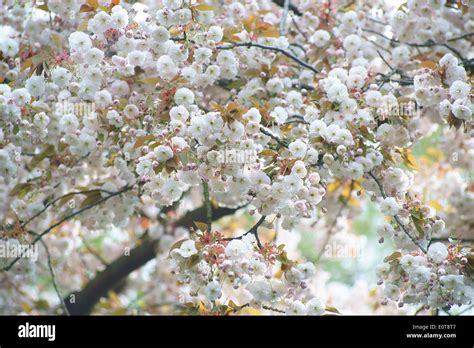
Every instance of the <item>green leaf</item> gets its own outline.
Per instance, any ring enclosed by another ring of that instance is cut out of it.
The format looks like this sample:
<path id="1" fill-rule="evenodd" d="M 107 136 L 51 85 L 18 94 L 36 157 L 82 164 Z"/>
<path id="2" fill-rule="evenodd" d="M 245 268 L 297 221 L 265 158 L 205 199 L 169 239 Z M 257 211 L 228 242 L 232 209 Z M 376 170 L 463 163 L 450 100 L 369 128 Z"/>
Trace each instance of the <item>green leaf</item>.
<path id="1" fill-rule="evenodd" d="M 246 85 L 247 81 L 246 79 L 238 79 L 240 80 L 236 80 L 228 84 L 226 87 L 230 89 L 240 89 Z"/>
<path id="2" fill-rule="evenodd" d="M 421 238 L 424 236 L 425 232 L 423 228 L 423 220 L 421 220 L 412 215 L 412 220 L 418 233 L 418 237 Z"/>
<path id="3" fill-rule="evenodd" d="M 86 197 L 82 202 L 80 206 L 80 208 L 83 208 L 93 204 L 102 199 L 102 196 L 100 192 L 98 191 L 94 191 L 86 194 L 85 193 Z"/>
<path id="4" fill-rule="evenodd" d="M 31 183 L 19 183 L 10 191 L 9 196 L 15 196 L 17 195 L 21 197 L 25 195 L 29 189 L 33 186 Z"/>
<path id="5" fill-rule="evenodd" d="M 193 267 L 198 264 L 201 259 L 200 259 L 199 255 L 195 254 L 194 254 L 185 261 L 185 267 L 189 269 Z"/>
<path id="6" fill-rule="evenodd" d="M 34 167 L 40 163 L 45 158 L 53 156 L 55 153 L 55 149 L 53 145 L 49 144 L 48 144 L 44 150 L 40 153 L 34 156 L 31 161 L 30 164 L 33 168 Z"/>

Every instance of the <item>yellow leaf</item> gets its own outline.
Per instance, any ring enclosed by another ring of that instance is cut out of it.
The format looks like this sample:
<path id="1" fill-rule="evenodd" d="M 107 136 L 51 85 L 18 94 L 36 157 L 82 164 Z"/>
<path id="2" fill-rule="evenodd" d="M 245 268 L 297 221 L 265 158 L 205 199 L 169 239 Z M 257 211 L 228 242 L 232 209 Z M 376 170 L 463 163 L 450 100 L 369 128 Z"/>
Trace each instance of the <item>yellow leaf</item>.
<path id="1" fill-rule="evenodd" d="M 77 28 L 77 31 L 86 31 L 88 26 L 88 23 L 89 19 L 86 19 L 79 23 L 79 24 Z"/>
<path id="2" fill-rule="evenodd" d="M 332 182 L 327 185 L 327 192 L 330 193 L 334 192 L 338 187 L 340 187 L 341 184 L 340 181 L 337 180 Z"/>
<path id="3" fill-rule="evenodd" d="M 421 68 L 428 68 L 432 70 L 436 70 L 437 68 L 437 63 L 429 60 L 425 60 L 421 62 L 420 67 Z"/>
<path id="4" fill-rule="evenodd" d="M 354 1 L 350 3 L 344 7 L 342 9 L 343 12 L 347 12 L 354 11 L 356 8 L 356 2 Z"/>
<path id="5" fill-rule="evenodd" d="M 98 0 L 87 0 L 87 4 L 95 9 L 97 9 L 99 5 Z"/>
<path id="6" fill-rule="evenodd" d="M 142 146 L 148 141 L 152 140 L 155 137 L 152 135 L 145 135 L 147 136 L 138 137 L 134 145 L 134 147 L 135 149 Z"/>
<path id="7" fill-rule="evenodd" d="M 119 308 L 115 310 L 112 313 L 112 315 L 121 316 L 126 315 L 128 312 L 126 308 Z"/>
<path id="8" fill-rule="evenodd" d="M 406 153 L 404 156 L 404 162 L 407 166 L 411 168 L 411 169 L 418 170 L 417 161 L 416 163 L 416 158 L 413 154 L 409 153 Z"/>
<path id="9" fill-rule="evenodd" d="M 48 6 L 46 5 L 48 4 L 44 4 L 42 5 L 37 7 L 37 9 L 38 9 L 48 12 L 49 10 Z"/>
<path id="10" fill-rule="evenodd" d="M 32 308 L 27 304 L 26 303 L 22 303 L 21 306 L 22 310 L 27 313 L 30 314 L 32 312 Z"/>
<path id="11" fill-rule="evenodd" d="M 349 206 L 353 207 L 357 207 L 356 208 L 361 206 L 361 204 L 359 200 L 353 197 L 351 197 L 348 202 Z"/>
<path id="12" fill-rule="evenodd" d="M 272 28 L 268 30 L 266 30 L 261 32 L 259 36 L 262 37 L 267 37 L 278 38 L 280 36 L 279 32 L 276 28 Z"/>
<path id="13" fill-rule="evenodd" d="M 428 149 L 427 147 L 426 153 L 433 158 L 437 160 L 441 160 L 443 157 L 443 152 L 437 148 L 433 147 L 429 147 Z"/>
<path id="14" fill-rule="evenodd" d="M 325 308 L 326 311 L 339 314 L 341 313 L 334 307 L 330 306 L 327 305 Z"/>
<path id="15" fill-rule="evenodd" d="M 436 200 L 431 200 L 429 203 L 429 205 L 437 211 L 441 211 L 443 210 L 443 206 Z"/>
<path id="16" fill-rule="evenodd" d="M 231 35 L 230 37 L 230 41 L 235 42 L 240 42 L 241 40 L 239 36 L 235 35 Z"/>
<path id="17" fill-rule="evenodd" d="M 57 32 L 53 32 L 51 35 L 51 38 L 55 46 L 60 49 L 61 48 L 63 47 L 63 37 L 59 34 Z"/>
<path id="18" fill-rule="evenodd" d="M 278 153 L 273 150 L 269 149 L 266 149 L 262 151 L 258 154 L 260 155 L 265 156 L 273 156 L 277 154 Z"/>
<path id="19" fill-rule="evenodd" d="M 32 66 L 33 62 L 32 57 L 30 57 L 26 59 L 21 65 L 21 70 L 19 71 L 23 71 Z"/>
<path id="20" fill-rule="evenodd" d="M 83 4 L 83 6 L 82 4 L 79 10 L 80 13 L 90 12 L 94 12 L 95 10 L 96 9 L 92 7 L 87 4 Z"/>
<path id="21" fill-rule="evenodd" d="M 202 231 L 203 232 L 204 232 L 208 230 L 208 225 L 205 223 L 201 222 L 197 222 L 195 221 L 194 223 L 198 229 Z"/>
<path id="22" fill-rule="evenodd" d="M 216 7 L 211 5 L 205 4 L 201 4 L 196 6 L 193 8 L 199 11 L 215 11 L 216 9 Z"/>
<path id="23" fill-rule="evenodd" d="M 246 315 L 260 315 L 262 314 L 261 310 L 255 309 L 256 308 L 247 307 L 243 309 L 239 312 L 239 314 Z"/>
<path id="24" fill-rule="evenodd" d="M 252 27 L 255 22 L 257 18 L 256 16 L 252 15 L 247 18 L 243 20 L 242 21 L 244 28 L 247 32 L 251 32 L 252 31 Z"/>
<path id="25" fill-rule="evenodd" d="M 142 82 L 142 83 L 150 85 L 154 85 L 153 86 L 157 84 L 161 81 L 160 78 L 156 77 L 149 77 L 151 78 L 146 78 L 140 81 Z"/>
<path id="26" fill-rule="evenodd" d="M 401 257 L 401 253 L 398 251 L 395 252 L 390 255 L 386 257 L 385 257 L 383 261 L 385 262 L 389 262 L 393 260 L 395 260 Z"/>

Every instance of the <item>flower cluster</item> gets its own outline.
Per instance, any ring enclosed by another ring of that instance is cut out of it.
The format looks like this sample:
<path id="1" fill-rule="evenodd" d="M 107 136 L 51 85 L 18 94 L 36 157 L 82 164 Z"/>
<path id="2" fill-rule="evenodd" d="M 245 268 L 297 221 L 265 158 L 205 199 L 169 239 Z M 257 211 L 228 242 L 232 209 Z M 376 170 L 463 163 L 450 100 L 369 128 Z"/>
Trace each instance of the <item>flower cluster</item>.
<path id="1" fill-rule="evenodd" d="M 266 244 L 258 248 L 254 234 L 247 234 L 239 238 L 224 239 L 219 232 L 199 232 L 191 239 L 182 240 L 174 245 L 170 253 L 172 268 L 177 275 L 178 280 L 188 285 L 190 291 L 182 301 L 194 303 L 201 301 L 212 311 L 217 309 L 228 300 L 234 302 L 245 302 L 236 307 L 242 308 L 249 305 L 255 308 L 262 308 L 294 315 L 320 315 L 324 313 L 325 309 L 321 302 L 303 290 L 308 287 L 308 282 L 315 274 L 315 266 L 311 263 L 297 264 L 287 258 L 282 246 L 278 247 L 272 244 Z M 273 273 L 278 269 L 278 264 L 280 276 L 275 278 Z"/>
<path id="2" fill-rule="evenodd" d="M 470 303 L 474 295 L 471 280 L 463 274 L 468 262 L 466 258 L 466 251 L 453 245 L 448 248 L 440 242 L 430 245 L 427 255 L 415 253 L 400 254 L 389 256 L 387 262 L 377 268 L 377 274 L 380 280 L 379 284 L 384 283 L 384 293 L 386 297 L 385 303 L 389 300 L 397 301 L 399 307 L 413 303 L 422 304 L 429 308 L 441 308 Z"/>
<path id="3" fill-rule="evenodd" d="M 439 62 L 439 67 L 435 71 L 428 69 L 422 73 L 416 75 L 414 79 L 415 97 L 418 104 L 425 108 L 431 108 L 438 112 L 441 118 L 448 121 L 451 124 L 455 124 L 457 119 L 468 123 L 472 121 L 472 115 L 474 107 L 470 99 L 471 91 L 471 86 L 468 82 L 466 71 L 464 67 L 460 65 L 458 59 L 449 52 Z"/>

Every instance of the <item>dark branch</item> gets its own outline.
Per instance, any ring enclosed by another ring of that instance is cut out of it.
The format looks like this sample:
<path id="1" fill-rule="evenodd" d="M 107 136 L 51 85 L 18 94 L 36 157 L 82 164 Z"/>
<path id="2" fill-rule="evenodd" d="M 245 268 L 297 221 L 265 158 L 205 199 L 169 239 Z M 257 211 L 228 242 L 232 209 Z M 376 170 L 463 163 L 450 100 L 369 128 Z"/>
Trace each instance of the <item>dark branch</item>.
<path id="1" fill-rule="evenodd" d="M 217 46 L 216 49 L 226 50 L 231 49 L 238 47 L 248 47 L 246 48 L 254 47 L 272 51 L 280 53 L 286 56 L 294 61 L 300 65 L 314 72 L 315 73 L 319 73 L 319 70 L 315 68 L 309 64 L 303 61 L 289 52 L 277 47 L 269 46 L 257 43 L 251 42 L 247 42 L 243 43 L 236 43 L 223 46 Z"/>
<path id="2" fill-rule="evenodd" d="M 90 314 L 95 305 L 101 298 L 106 296 L 111 289 L 114 289 L 124 281 L 129 274 L 143 266 L 156 257 L 156 251 L 159 241 L 158 239 L 145 239 L 142 243 L 130 250 L 129 255 L 123 255 L 115 260 L 102 271 L 97 274 L 82 290 L 72 293 L 64 299 L 69 311 L 72 315 L 85 315 Z M 180 226 L 189 228 L 193 226 L 194 221 L 199 221 L 206 213 L 206 207 L 203 206 L 188 213 L 173 224 L 174 228 Z M 234 213 L 242 207 L 234 208 L 219 208 L 213 209 L 212 215 L 214 220 Z"/>
<path id="3" fill-rule="evenodd" d="M 289 2 L 289 9 L 295 13 L 295 15 L 300 16 L 302 16 L 303 15 L 296 6 Z M 273 0 L 274 3 L 281 7 L 284 7 L 284 4 L 285 0 Z"/>
<path id="4" fill-rule="evenodd" d="M 228 241 L 232 240 L 241 239 L 245 236 L 249 234 L 253 234 L 255 236 L 257 243 L 258 248 L 261 249 L 262 247 L 262 245 L 258 235 L 258 229 L 260 226 L 265 220 L 266 216 L 264 215 L 262 215 L 260 219 L 258 221 L 250 230 L 243 234 L 237 237 L 231 237 L 222 239 Z"/>

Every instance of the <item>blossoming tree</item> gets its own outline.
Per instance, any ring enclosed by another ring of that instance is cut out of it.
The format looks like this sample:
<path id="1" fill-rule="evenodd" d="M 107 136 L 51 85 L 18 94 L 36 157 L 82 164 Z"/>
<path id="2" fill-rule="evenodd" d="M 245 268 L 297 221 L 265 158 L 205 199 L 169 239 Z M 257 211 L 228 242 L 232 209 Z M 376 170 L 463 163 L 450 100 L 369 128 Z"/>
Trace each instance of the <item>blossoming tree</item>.
<path id="1" fill-rule="evenodd" d="M 403 311 L 408 304 L 427 311 L 447 310 L 473 304 L 474 185 L 471 175 L 474 163 L 471 74 L 474 70 L 474 8 L 471 1 L 413 0 L 396 4 L 390 1 L 302 0 L 205 0 L 122 1 L 118 0 L 50 0 L 21 2 L 6 0 L 0 6 L 0 238 L 4 252 L 23 246 L 38 247 L 38 260 L 10 254 L 0 257 L 0 307 L 4 313 L 135 313 L 130 309 L 159 314 L 156 303 L 166 304 L 172 313 L 234 314 L 255 312 L 320 315 L 339 311 L 317 291 L 320 265 L 290 250 L 289 239 L 304 229 L 321 238 L 313 247 L 322 251 L 334 235 L 361 212 L 361 202 L 374 202 L 386 217 L 377 228 L 381 244 L 388 241 L 391 252 L 376 269 L 378 295 L 371 301 Z M 419 166 L 413 150 L 435 134 L 441 139 L 435 154 L 438 161 Z"/>

